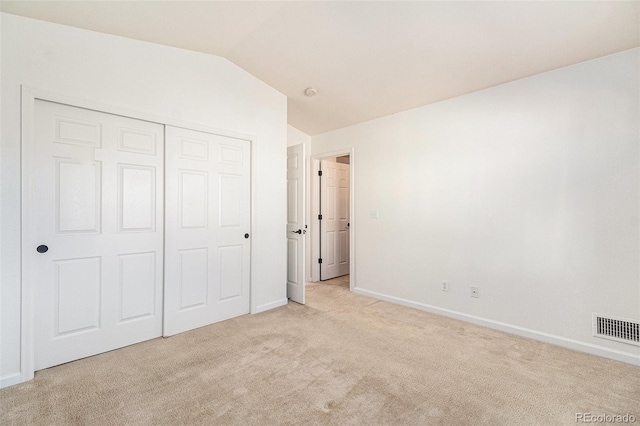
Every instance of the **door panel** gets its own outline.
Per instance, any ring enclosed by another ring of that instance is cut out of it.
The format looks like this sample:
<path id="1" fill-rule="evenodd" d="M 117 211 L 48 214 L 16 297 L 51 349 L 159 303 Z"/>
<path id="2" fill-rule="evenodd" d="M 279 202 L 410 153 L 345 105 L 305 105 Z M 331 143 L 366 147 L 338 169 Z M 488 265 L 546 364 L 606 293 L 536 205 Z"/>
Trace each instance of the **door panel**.
<path id="1" fill-rule="evenodd" d="M 220 294 L 220 300 L 224 300 L 234 298 L 241 297 L 242 293 L 242 281 L 243 249 L 242 245 L 220 247 L 219 254 L 220 276 L 221 289 Z"/>
<path id="2" fill-rule="evenodd" d="M 179 310 L 183 310 L 202 306 L 206 306 L 208 299 L 207 295 L 208 285 L 208 248 L 202 248 L 196 249 L 178 250 L 177 257 L 179 274 L 178 278 L 179 296 L 180 303 Z"/>
<path id="3" fill-rule="evenodd" d="M 194 228 L 207 229 L 208 207 L 208 172 L 178 170 L 179 187 L 178 200 L 181 229 Z"/>
<path id="4" fill-rule="evenodd" d="M 101 164 L 97 162 L 90 164 L 79 164 L 74 160 L 68 159 L 54 158 L 55 164 L 55 214 L 58 234 L 70 233 L 99 233 L 101 205 Z"/>
<path id="5" fill-rule="evenodd" d="M 166 195 L 165 314 L 164 335 L 171 335 L 233 317 L 249 313 L 250 253 L 250 141 L 243 140 L 196 131 L 166 126 L 167 145 L 166 162 Z"/>
<path id="6" fill-rule="evenodd" d="M 324 160 L 319 163 L 322 174 L 320 181 L 321 185 L 321 253 L 322 263 L 320 267 L 320 277 L 322 281 L 349 274 L 349 192 L 350 188 L 349 181 L 349 165 L 329 160 Z"/>
<path id="7" fill-rule="evenodd" d="M 152 252 L 138 253 L 133 254 L 119 255 L 119 323 L 127 321 L 156 315 L 155 289 L 156 253 Z"/>
<path id="8" fill-rule="evenodd" d="M 305 218 L 304 205 L 305 171 L 305 161 L 304 144 L 288 147 L 287 162 L 287 224 L 286 228 L 287 240 L 287 297 L 293 301 L 303 304 L 305 303 L 305 268 L 304 244 L 306 229 L 304 222 Z"/>
<path id="9" fill-rule="evenodd" d="M 99 329 L 101 320 L 100 312 L 101 308 L 101 289 L 102 285 L 101 268 L 101 257 L 96 257 L 76 259 L 69 259 L 62 261 L 54 261 L 55 268 L 53 309 L 54 313 L 53 318 L 55 326 L 55 332 L 53 338 L 93 329 Z"/>
<path id="10" fill-rule="evenodd" d="M 217 204 L 219 211 L 219 227 L 237 227 L 242 225 L 242 175 L 228 175 L 220 174 L 219 179 L 219 199 Z"/>
<path id="11" fill-rule="evenodd" d="M 118 183 L 118 209 L 119 215 L 118 220 L 120 232 L 134 231 L 155 231 L 155 216 L 156 208 L 155 197 L 156 181 L 155 176 L 156 170 L 152 167 L 125 165 L 119 164 Z"/>
<path id="12" fill-rule="evenodd" d="M 36 370 L 67 362 L 160 336 L 162 327 L 163 193 L 163 126 L 157 124 L 44 101 L 37 100 L 35 104 L 35 134 L 32 177 L 33 183 L 33 240 L 28 244 L 31 251 L 39 244 L 48 245 L 49 251 L 28 257 L 34 272 L 35 292 L 34 362 Z"/>
<path id="13" fill-rule="evenodd" d="M 338 244 L 339 245 L 338 249 L 339 257 L 338 261 L 339 265 L 343 265 L 348 262 L 348 232 L 347 230 L 340 230 L 338 234 L 339 235 Z M 340 274 L 343 275 L 345 274 Z"/>

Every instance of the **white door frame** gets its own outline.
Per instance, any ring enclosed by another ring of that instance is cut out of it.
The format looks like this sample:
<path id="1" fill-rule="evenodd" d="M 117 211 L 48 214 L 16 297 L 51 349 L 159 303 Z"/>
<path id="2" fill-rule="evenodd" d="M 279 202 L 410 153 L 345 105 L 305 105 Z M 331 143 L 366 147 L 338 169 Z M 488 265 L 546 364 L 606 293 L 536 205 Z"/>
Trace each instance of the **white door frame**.
<path id="1" fill-rule="evenodd" d="M 35 323 L 34 300 L 34 284 L 30 266 L 33 262 L 35 237 L 32 233 L 32 218 L 31 210 L 34 184 L 31 174 L 33 167 L 32 155 L 35 124 L 34 116 L 36 100 L 48 101 L 96 111 L 114 115 L 118 115 L 165 125 L 179 127 L 241 139 L 248 140 L 251 146 L 251 231 L 250 298 L 250 314 L 258 313 L 252 277 L 257 275 L 256 267 L 258 258 L 256 238 L 259 234 L 257 227 L 257 195 L 255 190 L 257 183 L 255 175 L 258 143 L 257 136 L 233 132 L 195 123 L 191 123 L 111 105 L 103 104 L 21 85 L 21 243 L 21 284 L 20 383 L 34 379 L 34 327 Z"/>
<path id="2" fill-rule="evenodd" d="M 317 259 L 321 256 L 318 244 L 320 240 L 320 221 L 318 220 L 319 196 L 319 184 L 318 173 L 320 160 L 327 158 L 349 155 L 350 159 L 350 197 L 349 195 L 350 223 L 349 235 L 350 241 L 349 257 L 350 267 L 350 291 L 357 287 L 356 274 L 356 242 L 355 235 L 357 224 L 355 220 L 355 167 L 354 148 L 352 147 L 338 150 L 316 154 L 311 157 L 310 178 L 310 195 L 311 204 L 310 208 L 311 226 L 310 238 L 311 248 L 311 270 L 313 282 L 318 282 L 320 278 L 320 266 Z"/>

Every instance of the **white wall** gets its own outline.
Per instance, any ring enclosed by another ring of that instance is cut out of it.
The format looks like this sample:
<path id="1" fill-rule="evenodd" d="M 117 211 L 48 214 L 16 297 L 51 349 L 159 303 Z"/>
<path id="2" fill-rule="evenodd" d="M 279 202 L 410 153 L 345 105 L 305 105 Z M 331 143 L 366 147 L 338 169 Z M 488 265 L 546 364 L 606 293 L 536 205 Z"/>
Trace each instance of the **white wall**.
<path id="1" fill-rule="evenodd" d="M 305 148 L 310 148 L 311 137 L 305 133 L 290 125 L 287 125 L 287 146 L 293 146 L 301 144 L 305 144 Z"/>
<path id="2" fill-rule="evenodd" d="M 252 284 L 255 288 L 254 308 L 262 309 L 286 302 L 286 242 L 283 230 L 286 222 L 286 150 L 287 143 L 286 97 L 223 58 L 56 25 L 2 13 L 1 52 L 2 79 L 1 212 L 0 234 L 2 242 L 0 257 L 1 275 L 0 375 L 5 385 L 14 381 L 20 367 L 20 85 L 143 113 L 254 136 L 257 144 L 257 153 L 252 172 L 255 176 L 254 198 L 253 251 Z"/>
<path id="3" fill-rule="evenodd" d="M 364 293 L 618 359 L 638 363 L 638 347 L 591 337 L 592 312 L 640 320 L 640 252 L 639 248 L 640 140 L 640 49 L 635 49 L 313 137 L 312 155 L 353 147 L 358 157 L 355 172 L 355 226 L 357 290 Z M 470 298 L 470 286 L 480 287 L 480 298 Z M 449 281 L 450 292 L 440 291 L 441 281 Z M 369 210 L 379 210 L 379 219 L 369 219 Z"/>

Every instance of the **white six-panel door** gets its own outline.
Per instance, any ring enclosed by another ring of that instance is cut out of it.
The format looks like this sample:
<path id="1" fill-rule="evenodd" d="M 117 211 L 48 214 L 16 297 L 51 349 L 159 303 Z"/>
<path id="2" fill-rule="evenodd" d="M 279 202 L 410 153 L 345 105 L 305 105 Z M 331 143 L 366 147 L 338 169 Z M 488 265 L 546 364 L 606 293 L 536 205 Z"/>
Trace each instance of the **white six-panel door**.
<path id="1" fill-rule="evenodd" d="M 171 335 L 250 312 L 249 276 L 250 268 L 250 141 L 243 140 L 174 127 L 166 126 L 166 175 L 165 306 L 164 335 Z"/>
<path id="2" fill-rule="evenodd" d="M 346 164 L 336 163 L 338 168 L 337 172 L 338 186 L 337 206 L 338 234 L 338 244 L 336 248 L 338 251 L 337 259 L 338 267 L 338 276 L 346 275 L 350 273 L 350 180 L 350 165 Z"/>
<path id="3" fill-rule="evenodd" d="M 350 207 L 349 196 L 350 186 L 349 165 L 323 159 L 320 164 L 322 172 L 321 181 L 321 253 L 322 263 L 320 267 L 320 280 L 325 280 L 348 274 L 350 269 L 349 262 L 349 221 Z"/>
<path id="4" fill-rule="evenodd" d="M 30 256 L 34 280 L 35 307 L 34 348 L 34 365 L 37 370 L 160 336 L 162 331 L 163 219 L 163 166 L 164 146 L 162 125 L 39 100 L 35 104 L 35 135 L 32 170 L 25 172 L 33 174 L 32 225 L 31 240 L 25 240 L 34 254 Z"/>
<path id="5" fill-rule="evenodd" d="M 304 208 L 305 165 L 304 144 L 288 147 L 287 164 L 287 252 L 288 256 L 287 263 L 287 298 L 301 304 L 305 304 L 305 272 L 304 243 L 306 230 L 304 224 L 305 213 Z"/>

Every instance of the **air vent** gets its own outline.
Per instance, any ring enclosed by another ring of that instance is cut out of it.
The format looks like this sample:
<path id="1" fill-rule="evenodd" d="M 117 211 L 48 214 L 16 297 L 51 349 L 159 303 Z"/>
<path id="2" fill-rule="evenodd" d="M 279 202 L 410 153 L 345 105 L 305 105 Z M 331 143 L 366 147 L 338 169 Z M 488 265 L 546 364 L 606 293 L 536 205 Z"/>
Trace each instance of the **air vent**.
<path id="1" fill-rule="evenodd" d="M 607 317 L 596 314 L 593 314 L 593 334 L 594 336 L 621 342 L 640 346 L 640 321 L 611 317 Z"/>

